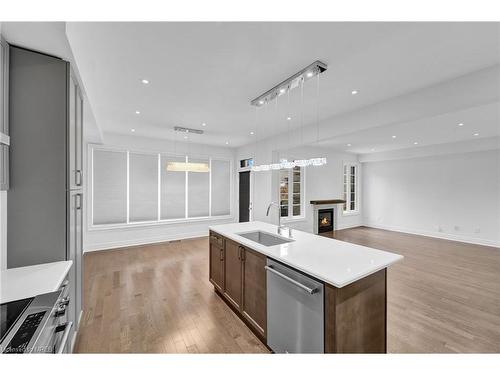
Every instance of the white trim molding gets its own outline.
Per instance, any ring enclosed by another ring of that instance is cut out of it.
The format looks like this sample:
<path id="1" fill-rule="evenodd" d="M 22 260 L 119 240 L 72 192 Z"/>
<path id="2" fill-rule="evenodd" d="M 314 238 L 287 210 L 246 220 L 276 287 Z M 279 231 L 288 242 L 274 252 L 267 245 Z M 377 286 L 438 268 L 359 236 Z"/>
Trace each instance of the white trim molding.
<path id="1" fill-rule="evenodd" d="M 178 233 L 170 235 L 151 237 L 135 239 L 131 240 L 115 241 L 99 243 L 96 243 L 88 246 L 84 249 L 84 253 L 96 251 L 110 250 L 120 248 L 150 244 L 172 241 L 182 240 L 186 239 L 204 237 L 208 236 L 208 230 L 201 231 L 186 233 Z"/>
<path id="2" fill-rule="evenodd" d="M 392 231 L 423 236 L 448 240 L 459 242 L 468 243 L 478 245 L 494 247 L 500 249 L 500 242 L 484 239 L 458 235 L 448 233 L 428 231 L 418 230 L 402 227 L 396 226 L 392 226 L 376 224 L 371 222 L 365 222 L 362 226 L 373 228 Z"/>

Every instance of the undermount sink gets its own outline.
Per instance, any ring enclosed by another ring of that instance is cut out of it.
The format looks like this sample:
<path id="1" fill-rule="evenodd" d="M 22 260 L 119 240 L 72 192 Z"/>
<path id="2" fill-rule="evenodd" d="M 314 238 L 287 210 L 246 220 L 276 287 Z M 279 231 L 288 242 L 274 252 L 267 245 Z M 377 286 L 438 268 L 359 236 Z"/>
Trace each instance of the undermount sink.
<path id="1" fill-rule="evenodd" d="M 295 241 L 291 239 L 286 239 L 266 232 L 260 231 L 251 231 L 253 232 L 235 233 L 247 239 L 265 246 L 272 246 L 279 245 Z"/>

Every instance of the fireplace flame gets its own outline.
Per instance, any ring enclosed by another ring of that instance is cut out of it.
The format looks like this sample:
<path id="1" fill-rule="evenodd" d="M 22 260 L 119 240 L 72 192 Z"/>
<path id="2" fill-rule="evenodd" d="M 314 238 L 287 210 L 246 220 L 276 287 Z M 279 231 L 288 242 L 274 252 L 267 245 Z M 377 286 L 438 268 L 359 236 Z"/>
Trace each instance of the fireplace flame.
<path id="1" fill-rule="evenodd" d="M 329 225 L 329 220 L 325 217 L 323 217 L 320 222 L 321 225 Z"/>

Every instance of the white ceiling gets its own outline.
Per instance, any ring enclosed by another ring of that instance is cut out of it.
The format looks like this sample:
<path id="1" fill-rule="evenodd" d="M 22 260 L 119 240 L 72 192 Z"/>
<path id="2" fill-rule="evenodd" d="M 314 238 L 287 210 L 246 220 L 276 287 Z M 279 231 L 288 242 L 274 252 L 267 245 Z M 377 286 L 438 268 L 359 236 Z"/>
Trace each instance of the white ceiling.
<path id="1" fill-rule="evenodd" d="M 254 141 L 249 131 L 257 132 L 260 139 L 301 126 L 301 107 L 304 127 L 311 129 L 318 117 L 325 131 L 321 132 L 321 145 L 359 153 L 368 153 L 414 147 L 413 142 L 424 144 L 463 141 L 477 131 L 483 137 L 499 135 L 499 102 L 500 23 L 133 23 L 82 23 L 66 23 L 66 34 L 97 123 L 104 134 L 113 133 L 159 138 L 174 138 L 172 128 L 176 125 L 198 128 L 206 121 L 205 135 L 194 137 L 191 141 L 223 146 L 237 147 Z M 254 109 L 248 102 L 317 58 L 328 64 L 328 70 L 321 76 L 319 110 L 316 106 L 316 82 L 310 81 L 305 86 L 303 107 L 297 89 L 291 93 L 290 102 L 259 110 L 257 123 Z M 21 41 L 31 38 L 40 49 L 58 49 L 42 30 L 43 24 L 20 24 L 31 31 L 29 38 L 19 24 L 11 36 Z M 44 23 L 59 32 L 61 23 Z M 143 77 L 151 81 L 148 86 L 139 82 Z M 355 88 L 360 94 L 350 95 Z M 466 124 L 458 130 L 458 122 Z M 284 120 L 290 114 L 293 121 Z"/>
<path id="2" fill-rule="evenodd" d="M 499 23 L 130 23 L 67 23 L 67 35 L 97 121 L 104 133 L 130 134 L 132 128 L 137 129 L 134 134 L 157 138 L 170 138 L 176 135 L 170 130 L 176 125 L 199 128 L 204 121 L 206 134 L 192 141 L 224 146 L 227 140 L 233 148 L 253 141 L 248 132 L 256 130 L 255 109 L 249 105 L 249 101 L 318 58 L 328 64 L 328 71 L 321 76 L 320 89 L 319 120 L 325 120 L 464 75 L 500 62 Z M 330 145 L 340 145 L 350 139 L 356 152 L 405 147 L 411 139 L 417 139 L 420 131 L 439 126 L 437 117 L 423 128 L 416 123 L 391 124 L 390 128 L 367 131 L 333 140 Z M 259 139 L 286 130 L 286 114 L 292 113 L 291 127 L 300 126 L 300 109 L 298 93 L 292 92 L 290 108 L 281 102 L 278 107 L 259 111 Z M 303 124 L 307 125 L 316 122 L 315 82 L 311 81 L 305 86 Z M 463 112 L 471 116 L 479 116 L 482 124 L 498 121 L 493 106 Z M 439 142 L 455 141 L 457 136 L 455 129 L 448 134 L 445 129 L 439 132 Z M 385 142 L 384 137 L 397 131 L 401 135 L 396 142 Z M 149 85 L 143 85 L 140 81 L 143 77 L 151 81 Z M 359 95 L 350 95 L 353 89 L 359 90 Z M 408 131 L 408 140 L 400 142 Z"/>
<path id="3" fill-rule="evenodd" d="M 434 144 L 450 143 L 476 139 L 500 136 L 500 116 L 498 102 L 496 102 L 449 113 L 441 114 L 436 116 L 423 118 L 413 121 L 405 122 L 370 128 L 356 132 L 335 137 L 331 140 L 321 142 L 321 146 L 329 146 L 336 149 L 362 154 L 373 152 L 382 152 L 414 147 L 419 147 Z"/>

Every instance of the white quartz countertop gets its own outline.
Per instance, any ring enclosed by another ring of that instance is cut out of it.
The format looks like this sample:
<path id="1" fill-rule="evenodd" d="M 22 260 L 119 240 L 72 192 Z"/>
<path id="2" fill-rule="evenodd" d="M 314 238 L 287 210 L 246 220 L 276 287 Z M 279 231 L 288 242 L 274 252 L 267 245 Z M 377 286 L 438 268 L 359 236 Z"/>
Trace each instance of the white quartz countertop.
<path id="1" fill-rule="evenodd" d="M 4 303 L 21 299 L 33 297 L 37 295 L 46 293 L 53 292 L 59 289 L 72 265 L 73 261 L 60 261 L 36 265 L 9 269 L 0 271 L 0 303 Z"/>
<path id="2" fill-rule="evenodd" d="M 277 235 L 277 226 L 259 221 L 226 224 L 210 226 L 210 230 L 235 241 L 247 247 L 301 271 L 336 287 L 340 288 L 385 268 L 403 259 L 403 256 L 393 253 L 320 236 L 297 230 L 292 230 L 293 242 L 268 247 L 242 237 L 237 233 L 245 233 L 257 230 Z"/>

